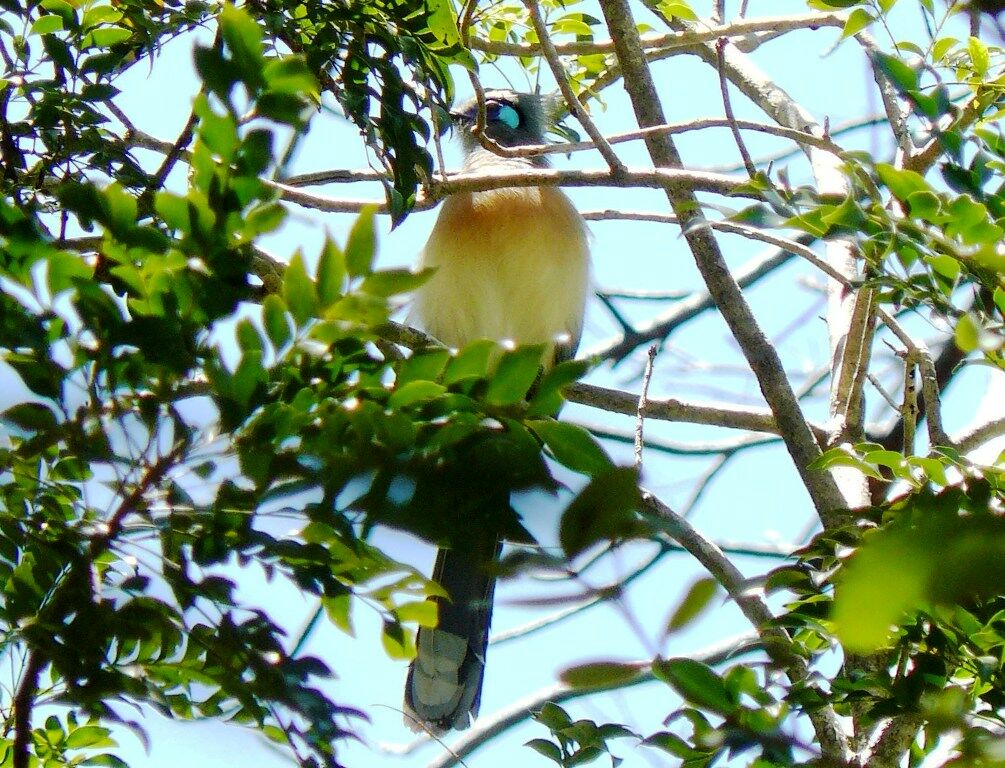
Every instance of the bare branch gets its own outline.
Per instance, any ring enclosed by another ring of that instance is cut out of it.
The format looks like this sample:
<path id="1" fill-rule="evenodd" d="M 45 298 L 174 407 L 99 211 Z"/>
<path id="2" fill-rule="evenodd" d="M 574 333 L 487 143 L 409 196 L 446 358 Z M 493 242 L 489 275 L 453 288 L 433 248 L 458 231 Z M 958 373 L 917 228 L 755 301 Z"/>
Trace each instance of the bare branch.
<path id="1" fill-rule="evenodd" d="M 664 188 L 711 295 L 752 368 L 762 392 L 776 418 L 786 445 L 820 515 L 842 507 L 844 502 L 829 475 L 808 468 L 820 451 L 784 374 L 778 355 L 761 331 L 738 285 L 730 274 L 717 243 L 706 228 L 689 226 L 702 220 L 693 190 L 668 180 Z M 666 123 L 657 91 L 641 47 L 627 0 L 601 0 L 601 6 L 612 37 L 616 42 L 618 59 L 625 77 L 625 84 L 641 127 Z M 681 160 L 670 137 L 647 137 L 647 148 L 657 168 L 681 168 Z"/>
<path id="2" fill-rule="evenodd" d="M 808 680 L 810 672 L 805 660 L 794 652 L 791 639 L 784 629 L 775 625 L 773 615 L 761 596 L 751 588 L 747 580 L 723 552 L 701 534 L 686 520 L 649 492 L 643 491 L 643 505 L 666 526 L 667 533 L 694 556 L 724 588 L 757 631 L 766 652 L 773 662 L 786 673 L 793 682 L 803 682 Z M 825 759 L 846 762 L 848 749 L 847 743 L 841 723 L 831 707 L 825 706 L 806 712 L 813 725 Z"/>
<path id="3" fill-rule="evenodd" d="M 20 682 L 14 694 L 12 701 L 14 728 L 14 736 L 12 746 L 12 758 L 13 768 L 29 768 L 31 760 L 31 716 L 38 688 L 40 676 L 46 662 L 43 655 L 33 648 L 28 655 L 26 664 L 21 676 Z"/>
<path id="4" fill-rule="evenodd" d="M 613 173 L 619 173 L 626 168 L 590 117 L 573 90 L 567 74 L 547 28 L 536 0 L 524 0 L 524 4 L 527 9 L 538 37 L 540 49 L 548 63 L 565 100 L 566 105 L 572 109 L 575 116 L 591 139 Z"/>
<path id="5" fill-rule="evenodd" d="M 480 173 L 456 174 L 436 183 L 428 193 L 419 196 L 413 209 L 419 211 L 433 208 L 447 195 L 462 192 L 477 192 L 510 187 L 549 186 L 590 187 L 596 186 L 662 188 L 670 184 L 693 190 L 725 195 L 736 195 L 760 199 L 756 193 L 750 190 L 739 192 L 735 189 L 741 181 L 734 177 L 697 171 L 665 168 L 651 169 L 629 169 L 617 173 L 607 170 L 568 170 L 546 169 L 508 170 L 488 174 Z M 280 193 L 283 200 L 303 207 L 328 212 L 357 213 L 367 207 L 375 208 L 379 213 L 388 213 L 386 203 L 377 200 L 339 199 L 311 194 L 285 184 L 274 182 L 264 182 Z"/>
<path id="6" fill-rule="evenodd" d="M 634 446 L 635 465 L 636 469 L 641 470 L 643 457 L 644 435 L 644 423 L 648 407 L 648 391 L 658 347 L 654 344 L 649 348 L 646 366 L 642 381 L 642 389 L 638 400 L 636 412 L 636 424 Z"/>
<path id="7" fill-rule="evenodd" d="M 954 442 L 958 450 L 964 453 L 970 452 L 996 438 L 1005 435 L 1005 416 L 989 421 L 972 428 L 957 437 Z"/>
<path id="8" fill-rule="evenodd" d="M 774 434 L 779 434 L 780 430 L 771 412 L 765 409 L 743 409 L 725 405 L 710 406 L 687 403 L 674 399 L 653 400 L 649 398 L 646 409 L 646 416 L 651 419 L 707 425 Z M 580 382 L 569 386 L 563 391 L 568 401 L 601 409 L 609 412 L 632 416 L 637 415 L 638 395 Z M 827 432 L 822 426 L 812 426 L 813 433 L 822 440 L 826 440 Z"/>
<path id="9" fill-rule="evenodd" d="M 639 38 L 642 50 L 666 52 L 675 49 L 684 48 L 716 40 L 722 37 L 742 37 L 761 32 L 779 33 L 802 29 L 815 29 L 827 27 L 844 27 L 847 15 L 839 13 L 814 13 L 808 14 L 738 20 L 729 24 L 711 26 L 699 29 L 655 35 L 644 35 Z M 471 49 L 498 56 L 534 57 L 542 52 L 542 46 L 537 44 L 493 41 L 472 37 L 468 42 Z M 616 40 L 558 43 L 553 46 L 558 55 L 584 55 L 616 52 Z"/>
<path id="10" fill-rule="evenodd" d="M 606 359 L 619 360 L 623 359 L 639 346 L 652 341 L 664 338 L 675 329 L 715 306 L 711 293 L 706 290 L 679 302 L 668 310 L 636 328 L 632 334 L 625 334 L 585 352 L 585 356 L 599 356 Z M 752 285 L 791 259 L 792 252 L 772 250 L 753 259 L 736 274 L 736 282 L 742 288 Z M 677 217 L 669 214 L 635 213 L 609 210 L 605 211 L 588 211 L 582 214 L 588 220 L 623 219 L 677 224 Z M 802 236 L 794 242 L 807 243 L 814 239 L 809 236 Z M 721 228 L 725 222 L 705 222 L 714 228 Z"/>
<path id="11" fill-rule="evenodd" d="M 753 178 L 757 175 L 757 171 L 737 125 L 729 97 L 728 82 L 723 70 L 723 52 L 728 43 L 727 38 L 720 38 L 716 43 L 717 60 L 720 86 L 725 115 L 728 122 L 736 144 L 749 177 Z"/>
<path id="12" fill-rule="evenodd" d="M 915 714 L 904 714 L 892 719 L 882 732 L 872 749 L 867 764 L 871 768 L 899 768 L 914 741 L 917 737 L 925 722 L 922 716 Z"/>

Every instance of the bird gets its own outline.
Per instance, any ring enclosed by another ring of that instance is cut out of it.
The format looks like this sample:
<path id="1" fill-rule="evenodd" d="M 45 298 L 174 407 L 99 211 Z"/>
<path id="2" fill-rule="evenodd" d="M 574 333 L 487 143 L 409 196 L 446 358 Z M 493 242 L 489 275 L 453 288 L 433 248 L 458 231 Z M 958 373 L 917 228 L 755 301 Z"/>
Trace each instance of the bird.
<path id="1" fill-rule="evenodd" d="M 590 279 L 589 233 L 585 222 L 568 197 L 555 186 L 528 186 L 448 195 L 419 259 L 419 267 L 433 269 L 432 277 L 416 290 L 408 320 L 451 347 L 458 348 L 478 339 L 544 345 L 543 368 L 573 357 L 580 338 Z M 438 551 L 432 577 L 450 597 L 433 597 L 439 606 L 437 627 L 420 627 L 416 641 L 417 655 L 409 667 L 404 696 L 405 723 L 414 731 L 441 735 L 451 729 L 464 730 L 478 716 L 495 584 L 494 566 L 503 545 L 496 530 L 474 532 Z M 545 144 L 549 124 L 544 96 L 501 89 L 484 91 L 484 135 L 504 148 Z M 477 97 L 451 112 L 464 152 L 462 171 L 470 173 L 546 168 L 549 164 L 546 155 L 502 156 L 483 146 L 474 132 L 479 110 Z"/>

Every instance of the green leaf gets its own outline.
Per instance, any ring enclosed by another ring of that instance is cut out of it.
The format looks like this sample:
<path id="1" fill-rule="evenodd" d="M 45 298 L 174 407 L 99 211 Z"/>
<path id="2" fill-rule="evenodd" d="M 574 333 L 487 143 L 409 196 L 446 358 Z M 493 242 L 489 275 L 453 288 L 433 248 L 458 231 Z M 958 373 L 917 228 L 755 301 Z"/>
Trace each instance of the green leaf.
<path id="1" fill-rule="evenodd" d="M 110 753 L 104 753 L 89 757 L 79 764 L 83 766 L 100 766 L 103 768 L 129 768 L 129 766 L 122 758 Z"/>
<path id="2" fill-rule="evenodd" d="M 709 576 L 698 580 L 693 583 L 685 596 L 667 623 L 667 635 L 685 627 L 700 615 L 708 607 L 719 591 L 718 583 Z"/>
<path id="3" fill-rule="evenodd" d="M 899 57 L 879 52 L 873 54 L 873 60 L 879 68 L 889 79 L 896 88 L 903 94 L 914 91 L 918 88 L 919 74 Z"/>
<path id="4" fill-rule="evenodd" d="M 167 191 L 162 190 L 155 196 L 155 210 L 168 226 L 188 234 L 191 225 L 189 211 L 189 202 L 186 198 Z"/>
<path id="5" fill-rule="evenodd" d="M 427 0 L 429 12 L 427 22 L 429 29 L 443 46 L 449 47 L 461 42 L 456 18 L 453 7 L 453 3 L 448 0 Z"/>
<path id="6" fill-rule="evenodd" d="M 240 143 L 238 135 L 236 122 L 233 116 L 228 114 L 220 115 L 213 110 L 205 94 L 200 94 L 197 98 L 193 109 L 200 119 L 199 132 L 199 137 L 211 151 L 215 153 L 224 163 L 229 163 L 233 158 Z"/>
<path id="7" fill-rule="evenodd" d="M 109 730 L 103 727 L 94 725 L 86 725 L 71 731 L 64 742 L 66 749 L 74 749 L 114 747 L 118 744 L 110 736 Z"/>
<path id="8" fill-rule="evenodd" d="M 492 340 L 480 339 L 467 345 L 456 353 L 448 362 L 442 381 L 449 386 L 464 380 L 474 378 L 484 378 L 487 374 L 490 360 L 493 352 L 497 346 Z"/>
<path id="9" fill-rule="evenodd" d="M 412 381 L 437 381 L 451 358 L 450 352 L 443 348 L 419 349 L 410 357 L 401 363 L 398 369 L 396 379 L 396 386 L 400 387 Z"/>
<path id="10" fill-rule="evenodd" d="M 310 319 L 316 317 L 318 302 L 315 286 L 308 275 L 302 254 L 298 251 L 292 258 L 284 274 L 282 293 L 286 304 L 298 325 L 303 325 Z"/>
<path id="11" fill-rule="evenodd" d="M 688 758 L 692 757 L 696 754 L 696 750 L 691 747 L 680 737 L 672 733 L 663 731 L 653 734 L 643 740 L 642 745 L 655 747 L 674 756 L 681 758 Z"/>
<path id="12" fill-rule="evenodd" d="M 957 347 L 964 352 L 970 352 L 976 349 L 979 344 L 980 334 L 982 329 L 978 321 L 971 312 L 960 317 L 957 323 L 954 336 Z"/>
<path id="13" fill-rule="evenodd" d="M 524 746 L 528 747 L 545 757 L 559 765 L 563 765 L 563 757 L 560 748 L 554 743 L 545 739 L 537 738 L 526 742 Z"/>
<path id="14" fill-rule="evenodd" d="M 318 90 L 317 80 L 303 59 L 298 56 L 286 56 L 282 58 L 269 61 L 264 70 L 264 76 L 270 91 L 287 94 L 316 94 Z"/>
<path id="15" fill-rule="evenodd" d="M 262 309 L 263 324 L 270 341 L 277 350 L 283 347 L 291 337 L 285 302 L 276 295 L 270 294 L 263 300 Z"/>
<path id="16" fill-rule="evenodd" d="M 568 667 L 558 675 L 561 681 L 573 688 L 616 688 L 629 684 L 640 678 L 641 670 L 638 664 L 626 663 L 611 661 L 599 661 Z"/>
<path id="17" fill-rule="evenodd" d="M 616 467 L 606 472 L 596 475 L 568 506 L 561 518 L 559 536 L 561 544 L 567 556 L 573 557 L 598 542 L 617 540 L 639 534 L 643 527 L 636 514 L 641 502 L 637 484 L 638 480 L 637 471 L 630 467 Z"/>
<path id="18" fill-rule="evenodd" d="M 263 80 L 262 71 L 265 65 L 264 53 L 261 30 L 256 22 L 244 9 L 227 3 L 222 9 L 219 17 L 222 36 L 245 83 L 255 92 Z"/>
<path id="19" fill-rule="evenodd" d="M 137 202 L 135 197 L 118 183 L 114 182 L 104 189 L 103 195 L 108 216 L 108 223 L 115 233 L 119 235 L 129 232 L 135 227 L 137 215 Z"/>
<path id="20" fill-rule="evenodd" d="M 922 176 L 916 172 L 904 169 L 898 169 L 888 164 L 878 163 L 876 167 L 876 171 L 882 181 L 898 199 L 907 202 L 912 194 L 919 192 L 931 192 L 931 188 Z"/>
<path id="21" fill-rule="evenodd" d="M 419 380 L 410 382 L 395 390 L 389 399 L 387 406 L 393 410 L 397 410 L 414 404 L 418 402 L 429 400 L 438 397 L 446 392 L 446 387 L 436 382 Z"/>
<path id="22" fill-rule="evenodd" d="M 384 621 L 381 638 L 384 651 L 391 659 L 410 660 L 415 657 L 415 650 L 414 643 L 404 630 L 399 622 Z"/>
<path id="23" fill-rule="evenodd" d="M 9 408 L 2 413 L 2 419 L 24 430 L 34 432 L 44 431 L 52 429 L 57 425 L 57 417 L 50 408 L 40 403 L 30 402 L 16 405 Z"/>
<path id="24" fill-rule="evenodd" d="M 322 307 L 327 307 L 339 299 L 343 293 L 346 270 L 345 256 L 334 241 L 327 236 L 318 261 L 317 278 L 317 291 L 319 300 Z"/>
<path id="25" fill-rule="evenodd" d="M 575 471 L 591 476 L 611 470 L 614 464 L 589 432 L 578 425 L 547 419 L 527 422 L 528 426 L 543 440 L 559 462 Z"/>
<path id="26" fill-rule="evenodd" d="M 52 14 L 50 15 L 44 15 L 38 18 L 32 25 L 29 31 L 29 35 L 44 35 L 63 30 L 64 26 L 63 18 L 58 15 Z"/>
<path id="27" fill-rule="evenodd" d="M 565 762 L 565 768 L 575 768 L 575 766 L 584 765 L 594 761 L 604 756 L 605 752 L 601 747 L 593 745 L 582 748 L 573 753 Z"/>
<path id="28" fill-rule="evenodd" d="M 389 269 L 369 273 L 364 279 L 358 290 L 373 295 L 383 297 L 387 297 L 412 291 L 426 281 L 432 274 L 434 270 L 427 269 L 418 272 L 408 269 Z"/>
<path id="29" fill-rule="evenodd" d="M 837 636 L 848 652 L 869 653 L 887 645 L 893 627 L 924 599 L 932 565 L 932 558 L 924 541 L 911 531 L 881 531 L 868 539 L 849 561 L 836 580 L 833 616 Z"/>
<path id="30" fill-rule="evenodd" d="M 261 354 L 263 350 L 262 340 L 257 329 L 249 319 L 245 318 L 238 322 L 235 332 L 236 339 L 239 347 L 244 353 L 254 353 Z"/>
<path id="31" fill-rule="evenodd" d="M 971 36 L 968 40 L 968 50 L 970 54 L 972 66 L 976 75 L 983 78 L 987 75 L 990 65 L 990 55 L 987 47 L 979 38 Z"/>
<path id="32" fill-rule="evenodd" d="M 352 612 L 353 600 L 351 595 L 347 592 L 346 594 L 323 598 L 322 603 L 325 610 L 326 614 L 335 626 L 345 633 L 351 636 L 355 635 L 354 628 L 352 622 Z"/>
<path id="33" fill-rule="evenodd" d="M 372 206 L 366 206 L 359 214 L 350 231 L 345 250 L 346 267 L 351 276 L 358 277 L 370 275 L 376 252 L 376 235 L 374 219 L 376 209 Z"/>
<path id="34" fill-rule="evenodd" d="M 92 30 L 85 38 L 85 46 L 89 43 L 91 46 L 99 48 L 108 48 L 124 42 L 128 40 L 132 37 L 132 32 L 128 29 L 118 26 L 108 26 Z"/>
<path id="35" fill-rule="evenodd" d="M 94 5 L 86 10 L 83 15 L 82 26 L 84 30 L 88 30 L 102 23 L 115 23 L 122 19 L 122 13 L 110 5 Z"/>
<path id="36" fill-rule="evenodd" d="M 504 354 L 490 380 L 484 400 L 491 405 L 500 406 L 512 405 L 523 400 L 538 376 L 545 345 L 531 345 L 520 347 Z"/>
<path id="37" fill-rule="evenodd" d="M 425 627 L 436 627 L 438 620 L 438 608 L 437 603 L 431 600 L 423 600 L 406 603 L 395 608 L 394 613 L 398 620 L 404 622 L 415 622 L 417 625 Z"/>
<path id="38" fill-rule="evenodd" d="M 653 670 L 657 677 L 670 685 L 688 702 L 706 710 L 725 716 L 735 712 L 739 705 L 730 696 L 721 678 L 708 666 L 695 660 L 684 658 L 675 658 L 667 660 L 658 660 L 653 663 Z"/>
<path id="39" fill-rule="evenodd" d="M 244 221 L 244 239 L 251 240 L 263 234 L 273 232 L 280 227 L 287 215 L 285 208 L 277 202 L 269 202 L 257 206 L 248 212 Z"/>
<path id="40" fill-rule="evenodd" d="M 842 32 L 841 38 L 844 39 L 851 37 L 866 28 L 876 20 L 865 8 L 856 8 L 849 15 Z"/>
<path id="41" fill-rule="evenodd" d="M 538 383 L 528 410 L 528 415 L 532 416 L 553 415 L 557 414 L 565 400 L 563 390 L 566 386 L 581 378 L 589 368 L 589 363 L 585 360 L 568 360 L 548 369 Z"/>
<path id="42" fill-rule="evenodd" d="M 534 714 L 534 719 L 547 727 L 553 732 L 566 728 L 572 724 L 571 718 L 563 708 L 553 703 L 549 702 L 544 704 L 540 711 Z"/>

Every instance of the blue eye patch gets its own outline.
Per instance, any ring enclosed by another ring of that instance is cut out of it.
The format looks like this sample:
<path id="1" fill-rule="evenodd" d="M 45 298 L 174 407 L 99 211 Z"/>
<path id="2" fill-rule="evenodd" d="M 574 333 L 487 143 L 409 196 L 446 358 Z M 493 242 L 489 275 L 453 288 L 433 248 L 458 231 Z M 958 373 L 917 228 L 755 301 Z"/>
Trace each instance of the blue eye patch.
<path id="1" fill-rule="evenodd" d="M 520 115 L 516 109 L 509 105 L 490 102 L 487 106 L 487 116 L 490 121 L 497 121 L 502 123 L 512 129 L 516 129 L 520 124 Z"/>

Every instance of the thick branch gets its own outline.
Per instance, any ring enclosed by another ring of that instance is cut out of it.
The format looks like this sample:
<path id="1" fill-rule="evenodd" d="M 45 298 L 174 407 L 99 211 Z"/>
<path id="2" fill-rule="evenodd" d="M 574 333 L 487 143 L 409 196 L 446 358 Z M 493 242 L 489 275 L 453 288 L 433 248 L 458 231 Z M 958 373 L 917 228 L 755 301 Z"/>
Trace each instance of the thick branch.
<path id="1" fill-rule="evenodd" d="M 691 226 L 703 222 L 693 189 L 668 178 L 663 186 L 710 293 L 752 369 L 762 392 L 774 415 L 788 450 L 820 516 L 824 517 L 844 507 L 844 501 L 829 474 L 808 468 L 820 452 L 785 374 L 779 357 L 760 329 L 739 287 L 730 273 L 718 246 L 707 227 Z M 627 90 L 641 128 L 666 122 L 655 85 L 641 46 L 627 0 L 601 0 L 600 4 L 613 39 Z M 665 136 L 650 136 L 646 142 L 656 168 L 679 168 L 683 165 L 672 140 Z"/>
<path id="2" fill-rule="evenodd" d="M 31 757 L 31 716 L 42 670 L 45 664 L 45 659 L 39 651 L 33 649 L 29 652 L 26 665 L 12 702 L 14 724 L 13 755 L 13 768 L 29 768 Z"/>

